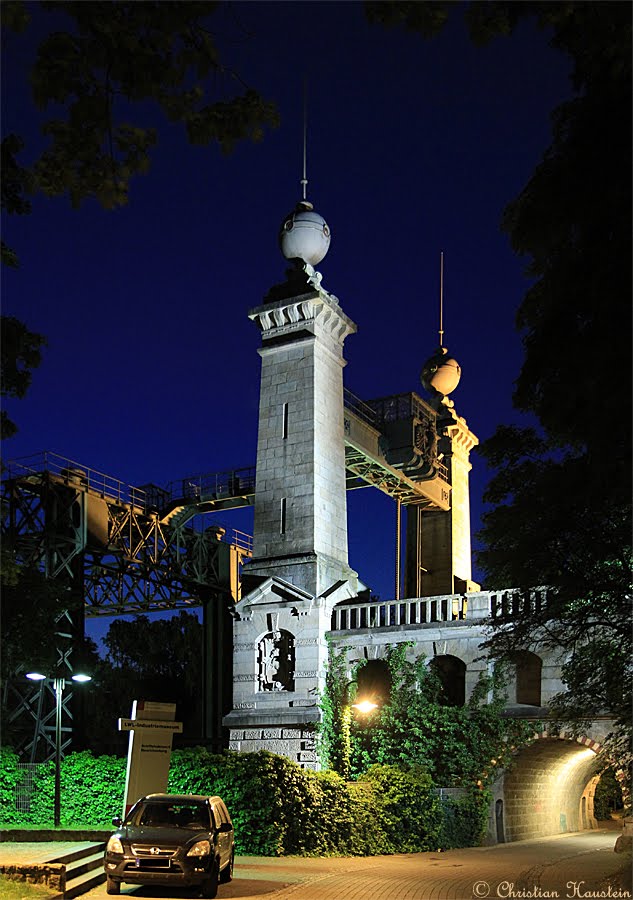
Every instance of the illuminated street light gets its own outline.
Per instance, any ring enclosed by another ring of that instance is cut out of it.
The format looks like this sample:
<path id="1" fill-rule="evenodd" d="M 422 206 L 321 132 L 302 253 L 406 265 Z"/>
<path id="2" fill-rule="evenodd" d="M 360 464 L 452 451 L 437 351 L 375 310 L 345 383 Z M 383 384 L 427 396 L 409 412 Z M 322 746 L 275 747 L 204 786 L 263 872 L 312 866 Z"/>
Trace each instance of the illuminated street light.
<path id="1" fill-rule="evenodd" d="M 31 672 L 26 674 L 27 678 L 33 681 L 47 681 L 52 682 L 56 700 L 55 753 L 55 782 L 54 805 L 54 827 L 60 827 L 61 797 L 61 743 L 62 698 L 66 682 L 62 677 L 50 677 L 38 672 Z M 79 683 L 84 683 L 91 680 L 91 676 L 84 673 L 76 673 L 71 676 L 72 680 Z"/>
<path id="2" fill-rule="evenodd" d="M 356 699 L 355 703 L 350 703 L 349 692 L 352 685 L 358 685 L 357 678 L 346 683 L 343 693 L 341 715 L 342 749 L 342 770 L 340 774 L 349 781 L 351 764 L 351 729 L 352 709 L 357 710 L 361 714 L 365 715 L 378 708 L 379 704 L 375 702 L 367 697 L 363 699 Z"/>
<path id="3" fill-rule="evenodd" d="M 362 701 L 352 704 L 352 707 L 356 709 L 361 713 L 366 714 L 378 708 L 378 704 L 370 700 L 362 700 Z"/>

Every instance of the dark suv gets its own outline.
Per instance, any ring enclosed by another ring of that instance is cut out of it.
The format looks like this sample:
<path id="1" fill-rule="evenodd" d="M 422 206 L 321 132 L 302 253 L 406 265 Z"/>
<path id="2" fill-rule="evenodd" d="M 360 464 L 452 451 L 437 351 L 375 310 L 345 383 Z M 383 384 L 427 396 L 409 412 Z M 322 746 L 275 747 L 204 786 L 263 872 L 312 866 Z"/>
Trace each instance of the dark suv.
<path id="1" fill-rule="evenodd" d="M 145 885 L 159 885 L 171 887 L 199 887 L 203 897 L 216 897 L 218 881 L 227 882 L 232 879 L 234 859 L 234 835 L 231 819 L 223 801 L 216 796 L 161 794 L 150 794 L 137 801 L 123 822 L 119 816 L 112 820 L 117 830 L 108 840 L 104 861 L 107 894 L 119 894 L 121 882 Z"/>

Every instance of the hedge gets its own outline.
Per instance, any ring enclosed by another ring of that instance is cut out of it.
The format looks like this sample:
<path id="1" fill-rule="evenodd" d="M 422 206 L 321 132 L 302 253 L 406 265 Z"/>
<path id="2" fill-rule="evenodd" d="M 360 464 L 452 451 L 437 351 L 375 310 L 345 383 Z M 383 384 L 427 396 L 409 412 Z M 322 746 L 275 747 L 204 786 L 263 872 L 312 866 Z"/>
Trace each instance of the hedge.
<path id="1" fill-rule="evenodd" d="M 445 846 L 466 846 L 479 841 L 481 814 L 473 805 L 454 800 L 450 806 L 439 801 L 431 777 L 418 768 L 375 765 L 355 783 L 347 783 L 333 771 L 304 771 L 290 759 L 267 752 L 214 755 L 202 748 L 173 751 L 167 791 L 182 793 L 217 794 L 224 798 L 234 821 L 237 853 L 257 855 L 367 855 L 417 852 Z M 95 757 L 88 751 L 68 755 L 61 764 L 61 827 L 111 827 L 111 818 L 123 808 L 126 759 L 109 756 Z M 54 762 L 39 765 L 35 778 L 30 813 L 19 813 L 15 808 L 13 793 L 21 778 L 14 750 L 0 750 L 0 806 L 4 825 L 50 826 L 53 818 Z"/>
<path id="2" fill-rule="evenodd" d="M 442 801 L 442 826 L 438 846 L 444 849 L 478 846 L 484 838 L 488 823 L 489 807 L 491 800 L 491 794 L 487 791 L 475 789 L 459 798 L 447 798 Z"/>

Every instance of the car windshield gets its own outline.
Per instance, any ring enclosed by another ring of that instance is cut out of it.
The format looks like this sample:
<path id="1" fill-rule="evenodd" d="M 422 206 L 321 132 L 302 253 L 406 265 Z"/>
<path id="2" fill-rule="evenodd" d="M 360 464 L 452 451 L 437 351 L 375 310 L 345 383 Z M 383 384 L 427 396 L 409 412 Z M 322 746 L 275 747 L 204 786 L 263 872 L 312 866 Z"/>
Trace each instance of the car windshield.
<path id="1" fill-rule="evenodd" d="M 148 801 L 138 805 L 132 812 L 126 823 L 130 825 L 152 827 L 172 827 L 196 830 L 209 830 L 209 813 L 205 804 L 188 802 L 181 803 Z"/>

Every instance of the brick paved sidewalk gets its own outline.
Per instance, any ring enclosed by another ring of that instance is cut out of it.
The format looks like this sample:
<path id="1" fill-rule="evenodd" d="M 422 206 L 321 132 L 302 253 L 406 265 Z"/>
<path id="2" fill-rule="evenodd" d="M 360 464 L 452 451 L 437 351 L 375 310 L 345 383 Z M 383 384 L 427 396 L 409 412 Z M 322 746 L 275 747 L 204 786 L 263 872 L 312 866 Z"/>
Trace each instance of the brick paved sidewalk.
<path id="1" fill-rule="evenodd" d="M 579 885 L 577 896 L 586 896 L 612 885 L 612 897 L 631 897 L 630 887 L 622 879 L 622 870 L 627 864 L 627 858 L 613 851 L 616 835 L 604 830 L 489 847 L 394 856 L 313 858 L 294 857 L 270 858 L 243 856 L 236 858 L 234 881 L 219 888 L 217 900 L 479 900 L 483 898 L 510 897 L 524 890 L 523 896 L 558 897 L 562 900 L 575 895 L 566 891 L 567 882 Z M 42 862 L 77 844 L 70 842 L 6 844 L 0 844 L 0 861 Z M 187 893 L 124 884 L 120 894 L 158 900 L 183 899 Z M 83 894 L 84 900 L 104 900 L 106 893 L 103 885 Z M 623 889 L 630 893 L 613 893 Z"/>

